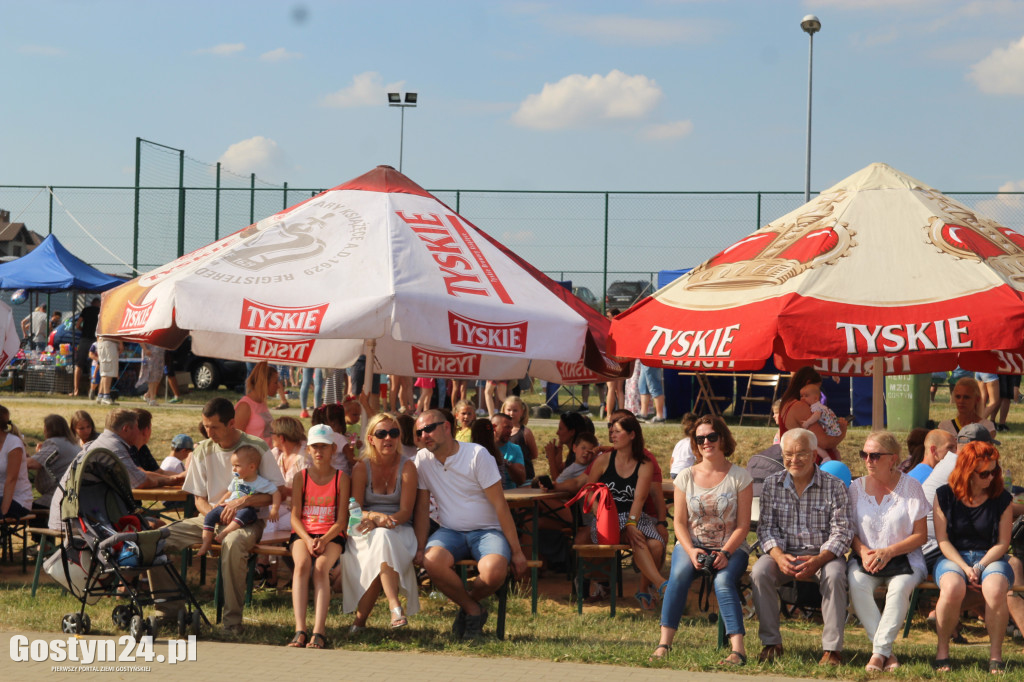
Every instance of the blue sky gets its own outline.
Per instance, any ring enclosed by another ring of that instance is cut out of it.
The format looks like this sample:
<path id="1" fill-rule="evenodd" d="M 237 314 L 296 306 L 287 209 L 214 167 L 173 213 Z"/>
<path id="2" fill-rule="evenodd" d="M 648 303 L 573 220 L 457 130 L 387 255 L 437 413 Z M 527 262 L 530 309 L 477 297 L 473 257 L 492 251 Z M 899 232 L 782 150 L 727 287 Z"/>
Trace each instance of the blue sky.
<path id="1" fill-rule="evenodd" d="M 299 187 L 336 185 L 381 163 L 398 164 L 399 112 L 385 105 L 386 89 L 419 92 L 420 106 L 406 113 L 404 171 L 428 188 L 636 190 L 803 190 L 808 41 L 798 24 L 805 13 L 817 13 L 824 27 L 815 37 L 812 188 L 818 191 L 874 161 L 883 161 L 943 190 L 1023 189 L 1024 1 L 842 0 L 559 2 L 402 1 L 362 2 L 233 0 L 161 2 L 2 0 L 4 101 L 0 122 L 1 184 L 131 185 L 136 135 L 186 150 L 189 156 Z"/>

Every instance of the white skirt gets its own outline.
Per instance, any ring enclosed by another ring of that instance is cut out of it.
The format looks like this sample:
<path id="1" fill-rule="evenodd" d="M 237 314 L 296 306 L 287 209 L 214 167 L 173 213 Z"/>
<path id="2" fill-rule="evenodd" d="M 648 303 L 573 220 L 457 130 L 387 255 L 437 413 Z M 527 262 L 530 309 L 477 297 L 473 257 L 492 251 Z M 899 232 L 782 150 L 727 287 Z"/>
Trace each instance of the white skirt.
<path id="1" fill-rule="evenodd" d="M 342 558 L 343 576 L 343 609 L 346 614 L 355 611 L 361 598 L 380 573 L 381 564 L 386 563 L 398 573 L 400 593 L 406 597 L 405 613 L 414 616 L 419 610 L 418 585 L 413 561 L 417 545 L 415 533 L 411 525 L 404 525 L 394 529 L 376 528 L 368 535 L 348 538 Z"/>

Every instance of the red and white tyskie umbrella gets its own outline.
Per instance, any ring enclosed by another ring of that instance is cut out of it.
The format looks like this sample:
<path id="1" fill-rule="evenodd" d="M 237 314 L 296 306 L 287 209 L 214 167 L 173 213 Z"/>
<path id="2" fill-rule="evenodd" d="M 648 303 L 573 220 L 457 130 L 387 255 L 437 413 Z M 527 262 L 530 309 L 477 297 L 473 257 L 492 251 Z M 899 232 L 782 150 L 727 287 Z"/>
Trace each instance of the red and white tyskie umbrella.
<path id="1" fill-rule="evenodd" d="M 13 317 L 13 312 L 9 305 L 0 301 L 0 371 L 15 357 L 20 348 L 20 338 L 18 334 L 18 328 Z"/>
<path id="2" fill-rule="evenodd" d="M 613 356 L 639 359 L 647 364 L 704 371 L 744 371 L 760 369 L 773 354 L 777 368 L 791 370 L 810 363 L 823 373 L 841 375 L 915 374 L 961 368 L 1018 375 L 1024 366 L 1024 235 L 990 220 L 932 188 L 884 164 L 873 164 L 836 184 L 805 205 L 772 222 L 724 250 L 613 320 L 609 349 Z"/>
<path id="3" fill-rule="evenodd" d="M 604 353 L 609 321 L 393 168 L 382 167 L 285 210 L 137 278 L 104 294 L 98 333 L 175 348 L 190 332 L 195 353 L 233 359 L 322 367 L 344 367 L 353 363 L 368 342 L 379 370 L 400 375 L 508 379 L 531 375 L 569 384 L 575 375 L 600 382 L 625 370 Z"/>

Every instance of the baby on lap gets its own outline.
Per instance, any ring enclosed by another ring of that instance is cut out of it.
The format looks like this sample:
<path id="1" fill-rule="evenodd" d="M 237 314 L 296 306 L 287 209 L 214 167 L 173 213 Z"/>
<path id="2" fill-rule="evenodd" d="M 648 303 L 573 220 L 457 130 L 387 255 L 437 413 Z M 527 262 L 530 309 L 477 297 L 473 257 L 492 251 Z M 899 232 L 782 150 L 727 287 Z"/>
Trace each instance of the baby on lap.
<path id="1" fill-rule="evenodd" d="M 270 511 L 270 520 L 277 521 L 282 497 L 277 486 L 258 474 L 262 454 L 253 446 L 244 445 L 231 454 L 233 477 L 226 492 L 204 519 L 202 541 L 198 553 L 201 557 L 208 552 L 214 542 L 220 544 L 225 536 L 233 531 L 255 522 L 258 518 L 258 509 L 254 507 L 243 507 L 238 509 L 233 520 L 215 535 L 214 530 L 220 522 L 225 503 L 254 494 L 271 494 L 273 499 Z"/>
<path id="2" fill-rule="evenodd" d="M 809 384 L 800 389 L 800 399 L 810 407 L 811 416 L 802 422 L 802 426 L 806 429 L 818 422 L 826 435 L 835 437 L 843 434 L 835 413 L 821 402 L 822 395 L 819 386 L 815 384 Z M 824 449 L 818 446 L 815 453 L 824 461 L 828 461 L 834 458 Z"/>

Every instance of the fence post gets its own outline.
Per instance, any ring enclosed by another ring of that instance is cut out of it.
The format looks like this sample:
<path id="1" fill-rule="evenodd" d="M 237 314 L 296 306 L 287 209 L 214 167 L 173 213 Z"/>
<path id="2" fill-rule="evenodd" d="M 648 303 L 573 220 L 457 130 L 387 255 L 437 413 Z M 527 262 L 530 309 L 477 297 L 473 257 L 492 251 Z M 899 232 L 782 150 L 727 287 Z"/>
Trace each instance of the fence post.
<path id="1" fill-rule="evenodd" d="M 606 295 L 608 284 L 607 278 L 608 272 L 609 209 L 609 192 L 604 192 L 604 243 L 603 247 L 604 251 L 603 262 L 603 282 L 601 294 L 601 311 L 606 314 Z"/>
<path id="2" fill-rule="evenodd" d="M 456 193 L 456 206 L 455 208 L 457 214 L 458 212 L 461 216 L 460 205 L 461 195 L 461 191 L 457 190 Z"/>
<path id="3" fill-rule="evenodd" d="M 137 136 L 136 141 L 136 151 L 135 158 L 136 162 L 135 177 L 134 200 L 133 233 L 133 257 L 132 261 L 133 273 L 138 271 L 139 226 L 140 204 L 141 138 Z"/>
<path id="4" fill-rule="evenodd" d="M 255 201 L 255 182 L 256 178 L 255 173 L 251 173 L 250 180 L 250 212 L 249 225 L 253 224 L 255 221 L 255 209 L 254 205 Z"/>
<path id="5" fill-rule="evenodd" d="M 184 177 L 184 168 L 185 154 L 184 150 L 180 150 L 179 155 L 179 194 L 178 217 L 178 240 L 177 255 L 179 258 L 184 255 L 185 227 L 185 200 Z"/>
<path id="6" fill-rule="evenodd" d="M 217 161 L 216 166 L 215 195 L 215 241 L 219 241 L 220 202 L 221 198 L 221 163 Z"/>
<path id="7" fill-rule="evenodd" d="M 283 188 L 283 195 L 282 210 L 288 209 L 288 201 L 287 197 L 288 193 L 288 183 L 284 181 Z"/>
<path id="8" fill-rule="evenodd" d="M 757 196 L 757 221 L 755 226 L 755 230 L 758 229 L 762 226 L 761 218 L 762 210 L 762 193 L 758 191 Z"/>

